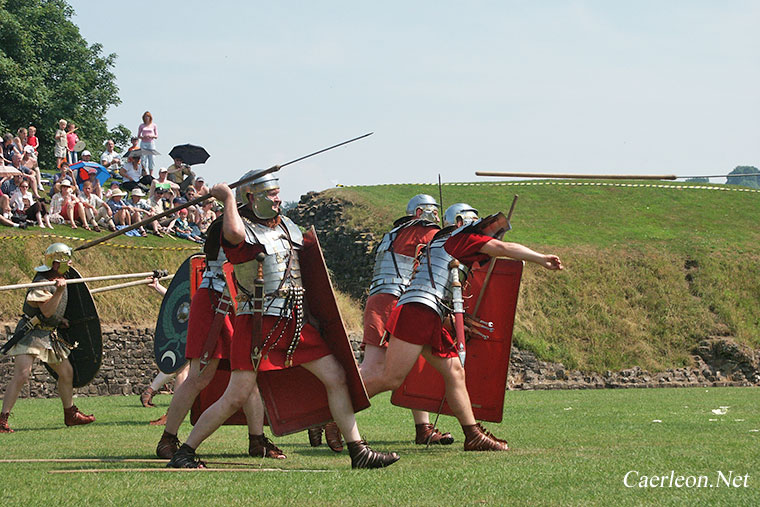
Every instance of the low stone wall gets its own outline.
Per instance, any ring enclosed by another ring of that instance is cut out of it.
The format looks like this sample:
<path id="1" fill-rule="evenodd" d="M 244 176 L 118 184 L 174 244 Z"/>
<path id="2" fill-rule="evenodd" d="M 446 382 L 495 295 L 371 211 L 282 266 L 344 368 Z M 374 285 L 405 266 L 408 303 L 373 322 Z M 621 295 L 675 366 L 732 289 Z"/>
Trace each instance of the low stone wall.
<path id="1" fill-rule="evenodd" d="M 668 370 L 663 372 L 649 373 L 637 367 L 616 372 L 609 371 L 602 374 L 593 372 L 570 371 L 561 364 L 540 361 L 530 352 L 513 347 L 510 362 L 508 388 L 512 390 L 578 389 L 663 387 L 760 386 L 760 353 L 739 345 L 732 340 L 721 337 L 703 341 L 695 351 L 694 366 Z M 124 326 L 120 327 L 103 327 L 103 361 L 99 373 L 89 385 L 75 390 L 75 396 L 139 394 L 149 385 L 157 372 L 153 354 L 153 329 Z M 21 398 L 57 397 L 55 381 L 40 362 L 36 362 L 30 380 L 22 390 Z M 3 355 L 0 359 L 0 377 L 5 385 L 13 373 L 13 359 Z M 359 345 L 361 338 L 360 333 L 353 333 L 349 335 L 358 362 L 362 355 Z M 6 324 L 4 334 L 8 337 L 12 329 Z"/>

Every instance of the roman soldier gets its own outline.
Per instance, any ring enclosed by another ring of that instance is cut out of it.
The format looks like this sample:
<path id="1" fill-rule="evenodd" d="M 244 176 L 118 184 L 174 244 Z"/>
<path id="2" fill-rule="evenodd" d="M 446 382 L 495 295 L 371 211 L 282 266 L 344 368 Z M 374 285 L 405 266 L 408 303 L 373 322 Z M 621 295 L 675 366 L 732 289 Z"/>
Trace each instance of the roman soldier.
<path id="1" fill-rule="evenodd" d="M 223 266 L 227 260 L 220 244 L 223 220 L 219 219 L 210 225 L 204 247 L 206 265 L 200 285 L 191 302 L 186 345 L 186 357 L 189 362 L 189 373 L 187 379 L 176 389 L 166 415 L 166 427 L 156 447 L 156 453 L 159 458 L 171 459 L 181 446 L 177 433 L 197 396 L 213 379 L 221 360 L 229 360 L 233 329 L 234 308 Z M 249 456 L 262 457 L 285 460 L 285 454 L 263 434 L 264 410 L 258 387 L 254 384 L 250 395 L 242 407 L 247 419 L 249 435 Z"/>
<path id="2" fill-rule="evenodd" d="M 225 204 L 221 242 L 226 256 L 233 265 L 238 292 L 238 304 L 230 356 L 231 373 L 229 383 L 222 397 L 202 414 L 186 441 L 174 455 L 168 466 L 189 468 L 203 466 L 194 450 L 244 403 L 256 385 L 257 371 L 282 370 L 299 365 L 315 376 L 325 387 L 331 414 L 346 439 L 353 468 L 377 468 L 390 465 L 399 459 L 396 453 L 383 453 L 372 450 L 359 434 L 344 369 L 316 328 L 309 321 L 308 311 L 304 307 L 304 294 L 299 263 L 299 251 L 303 246 L 303 234 L 293 222 L 280 214 L 279 182 L 272 174 L 265 174 L 237 188 L 238 201 L 246 204 L 238 210 L 235 196 L 226 184 L 214 185 L 210 194 Z M 263 303 L 257 296 L 259 265 L 262 269 Z M 250 170 L 243 178 L 253 177 L 258 173 Z"/>
<path id="3" fill-rule="evenodd" d="M 364 358 L 360 368 L 362 375 L 369 377 L 382 375 L 388 343 L 386 338 L 385 325 L 399 298 L 411 281 L 417 255 L 427 244 L 439 230 L 439 205 L 431 195 L 419 194 L 409 200 L 405 216 L 395 221 L 393 229 L 384 235 L 377 249 L 373 275 L 364 314 L 364 331 L 362 343 L 364 350 Z M 415 444 L 451 444 L 454 440 L 450 433 L 443 434 L 430 423 L 428 412 L 412 410 L 416 431 Z"/>
<path id="4" fill-rule="evenodd" d="M 5 392 L 0 413 L 0 433 L 13 433 L 8 423 L 8 417 L 24 385 L 30 377 L 34 360 L 39 359 L 48 365 L 58 376 L 57 385 L 64 411 L 64 422 L 66 426 L 89 424 L 95 421 L 95 416 L 83 414 L 73 403 L 73 391 L 74 371 L 68 357 L 75 344 L 65 341 L 58 332 L 59 328 L 68 327 L 68 321 L 64 316 L 68 301 L 67 283 L 64 275 L 71 265 L 72 249 L 63 243 L 54 243 L 47 248 L 44 255 L 44 264 L 35 268 L 36 273 L 33 282 L 49 282 L 51 284 L 28 289 L 23 308 L 23 315 L 10 341 L 3 347 L 3 351 L 15 357 L 13 376 Z"/>
<path id="5" fill-rule="evenodd" d="M 493 257 L 507 257 L 536 263 L 550 270 L 562 270 L 561 260 L 555 255 L 541 254 L 517 243 L 510 243 L 495 239 L 504 229 L 494 228 L 492 217 L 478 221 L 478 211 L 463 202 L 449 206 L 444 215 L 444 228 L 436 234 L 422 253 L 409 286 L 399 299 L 386 325 L 390 337 L 383 375 L 364 378 L 368 396 L 399 387 L 421 354 L 443 376 L 448 404 L 461 425 L 465 436 L 464 451 L 508 451 L 507 442 L 492 435 L 475 420 L 465 383 L 463 326 L 457 325 L 457 338 L 453 339 L 447 328 L 451 315 L 461 317 L 461 286 L 474 262 L 483 262 Z M 508 223 L 502 214 L 493 217 L 503 219 L 503 224 Z"/>

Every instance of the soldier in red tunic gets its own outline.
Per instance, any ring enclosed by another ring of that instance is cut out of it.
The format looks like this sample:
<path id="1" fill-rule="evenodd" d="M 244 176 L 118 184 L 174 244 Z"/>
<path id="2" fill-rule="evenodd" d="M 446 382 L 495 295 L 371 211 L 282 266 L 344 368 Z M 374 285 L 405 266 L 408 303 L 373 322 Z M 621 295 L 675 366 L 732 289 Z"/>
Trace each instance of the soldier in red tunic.
<path id="1" fill-rule="evenodd" d="M 238 210 L 235 197 L 228 185 L 220 184 L 213 187 L 211 194 L 225 204 L 222 243 L 227 258 L 234 265 L 239 301 L 231 347 L 230 360 L 232 372 L 228 386 L 221 398 L 203 413 L 186 441 L 174 455 L 168 466 L 177 467 L 197 467 L 202 465 L 194 450 L 247 400 L 256 384 L 257 370 L 278 370 L 300 365 L 319 379 L 325 387 L 331 414 L 346 439 L 353 468 L 375 468 L 387 466 L 398 460 L 398 455 L 373 451 L 359 434 L 343 367 L 333 354 L 315 327 L 308 323 L 303 304 L 304 289 L 302 284 L 298 256 L 304 240 L 299 228 L 286 217 L 280 215 L 279 183 L 272 175 L 266 174 L 238 188 L 238 201 L 247 204 Z M 262 262 L 264 291 L 263 317 L 254 314 L 254 281 L 257 277 L 258 255 L 266 254 Z M 253 364 L 251 347 L 260 340 L 263 351 L 259 365 Z M 261 324 L 261 337 L 253 337 L 253 331 Z M 254 176 L 256 172 L 250 171 L 244 178 Z"/>
<path id="2" fill-rule="evenodd" d="M 206 266 L 200 286 L 192 299 L 188 327 L 186 356 L 190 363 L 188 377 L 175 392 L 166 415 L 166 427 L 156 447 L 156 456 L 170 460 L 181 446 L 177 433 L 197 396 L 213 379 L 221 360 L 229 360 L 233 329 L 232 305 L 223 268 L 226 258 L 220 244 L 222 221 L 212 223 L 207 232 L 208 239 L 204 245 L 206 257 Z M 258 388 L 254 385 L 251 394 L 242 407 L 246 417 L 249 435 L 249 456 L 282 459 L 286 458 L 285 454 L 265 436 L 263 431 L 264 415 L 263 405 Z M 216 339 L 215 348 L 207 347 L 208 339 Z M 222 319 L 222 323 L 214 323 L 215 319 Z M 204 349 L 208 349 L 208 355 L 204 357 Z M 215 333 L 215 337 L 208 336 Z"/>
<path id="3" fill-rule="evenodd" d="M 446 400 L 462 426 L 465 436 L 464 451 L 508 451 L 507 442 L 493 436 L 475 420 L 465 382 L 465 371 L 457 353 L 456 343 L 444 325 L 452 312 L 455 282 L 463 282 L 472 264 L 487 260 L 491 257 L 507 257 L 536 263 L 550 270 L 562 270 L 561 260 L 555 255 L 540 254 L 520 244 L 503 242 L 484 232 L 476 210 L 464 203 L 457 203 L 447 209 L 444 218 L 445 228 L 435 235 L 422 254 L 411 283 L 400 298 L 385 327 L 391 336 L 382 375 L 363 378 L 369 397 L 381 392 L 398 388 L 417 360 L 420 354 L 443 375 L 446 388 Z M 455 281 L 451 267 L 455 265 Z"/>
<path id="4" fill-rule="evenodd" d="M 417 254 L 433 237 L 439 230 L 439 205 L 431 195 L 419 194 L 410 199 L 406 209 L 407 215 L 395 221 L 394 226 L 382 239 L 377 249 L 373 277 L 364 313 L 364 332 L 362 344 L 364 348 L 364 358 L 360 368 L 363 377 L 382 376 L 388 344 L 385 333 L 385 325 L 399 298 L 411 281 Z M 415 444 L 451 444 L 454 440 L 450 433 L 443 434 L 431 425 L 427 411 L 412 410 L 416 431 Z"/>

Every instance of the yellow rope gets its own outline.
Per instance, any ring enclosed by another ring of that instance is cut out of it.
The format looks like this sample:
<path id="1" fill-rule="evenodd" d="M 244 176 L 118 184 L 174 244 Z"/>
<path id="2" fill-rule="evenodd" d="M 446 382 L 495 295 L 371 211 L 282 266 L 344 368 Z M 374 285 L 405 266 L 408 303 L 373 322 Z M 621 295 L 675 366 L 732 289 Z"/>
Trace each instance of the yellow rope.
<path id="1" fill-rule="evenodd" d="M 198 251 L 200 247 L 157 247 L 137 245 L 131 245 L 117 244 L 108 242 L 104 242 L 103 245 L 105 245 L 117 248 L 134 249 L 159 250 L 180 251 Z M 54 238 L 79 241 L 90 241 L 84 238 L 65 236 L 53 234 L 29 235 L 25 235 L 4 236 L 0 236 L 0 240 L 9 239 L 19 239 L 42 238 Z"/>
<path id="2" fill-rule="evenodd" d="M 442 183 L 443 186 L 532 186 L 547 185 L 570 186 L 600 186 L 623 187 L 656 188 L 688 190 L 710 190 L 738 192 L 760 193 L 760 190 L 748 188 L 732 188 L 728 186 L 681 185 L 655 184 L 621 183 L 591 182 L 571 182 L 549 181 L 522 181 L 518 182 L 486 182 L 462 183 L 454 182 Z M 437 183 L 390 183 L 372 186 L 382 186 L 437 185 Z M 366 187 L 366 185 L 336 185 L 341 188 Z"/>

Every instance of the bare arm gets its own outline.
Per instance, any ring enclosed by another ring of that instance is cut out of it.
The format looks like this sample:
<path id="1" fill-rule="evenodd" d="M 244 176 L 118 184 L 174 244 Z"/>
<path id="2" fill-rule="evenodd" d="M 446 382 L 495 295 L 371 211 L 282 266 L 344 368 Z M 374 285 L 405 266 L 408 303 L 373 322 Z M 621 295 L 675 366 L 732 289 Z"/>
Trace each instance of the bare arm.
<path id="1" fill-rule="evenodd" d="M 50 299 L 43 303 L 39 304 L 39 307 L 42 313 L 46 317 L 50 317 L 55 314 L 58 307 L 61 301 L 63 294 L 66 289 L 66 280 L 62 278 L 55 279 L 56 290 Z"/>
<path id="2" fill-rule="evenodd" d="M 225 240 L 233 245 L 237 245 L 244 241 L 245 237 L 245 228 L 238 212 L 234 194 L 226 184 L 222 183 L 214 186 L 211 190 L 211 195 L 219 200 L 223 203 L 225 210 L 223 218 L 223 235 Z"/>
<path id="3" fill-rule="evenodd" d="M 505 242 L 495 239 L 493 239 L 481 247 L 480 252 L 488 255 L 492 257 L 506 257 L 536 263 L 547 269 L 554 270 L 559 270 L 563 269 L 562 263 L 558 256 L 542 254 L 534 251 L 527 247 L 518 243 Z"/>

